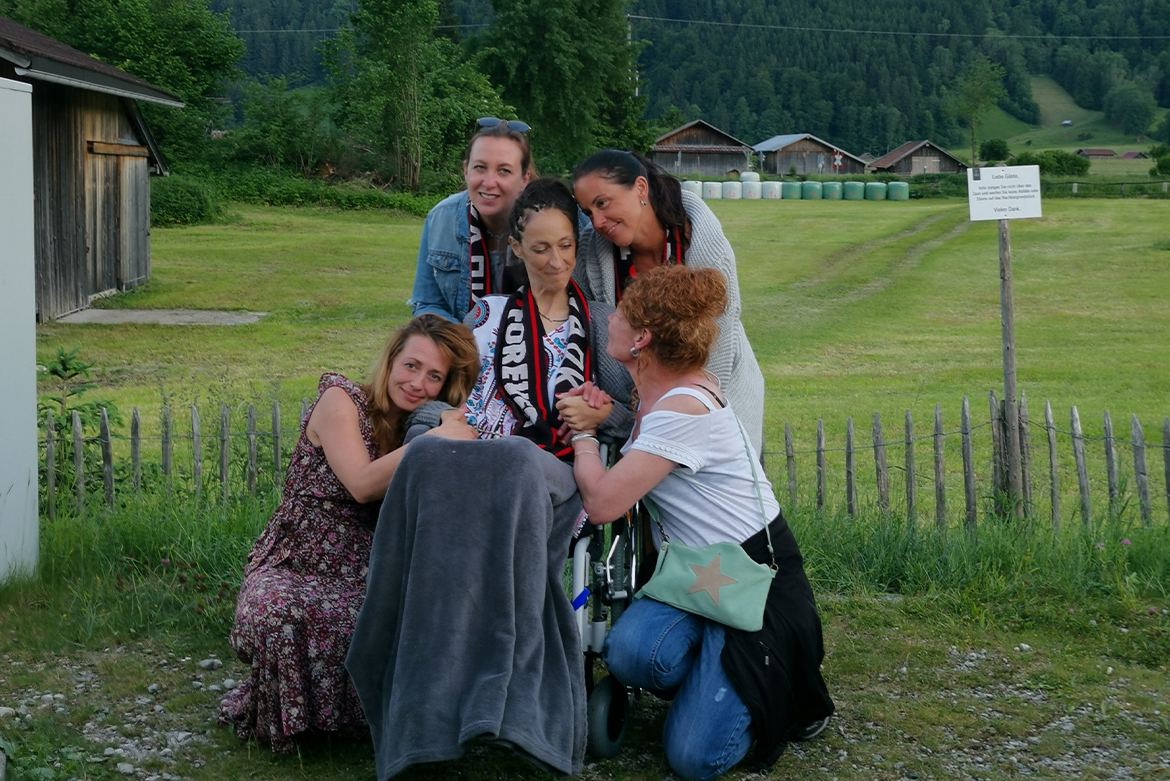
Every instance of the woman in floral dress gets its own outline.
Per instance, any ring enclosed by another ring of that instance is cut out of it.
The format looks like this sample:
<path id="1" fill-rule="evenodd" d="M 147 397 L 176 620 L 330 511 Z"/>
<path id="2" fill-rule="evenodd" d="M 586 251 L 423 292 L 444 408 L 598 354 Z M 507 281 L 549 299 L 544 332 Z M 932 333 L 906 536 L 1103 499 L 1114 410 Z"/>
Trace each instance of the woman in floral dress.
<path id="1" fill-rule="evenodd" d="M 479 361 L 475 343 L 467 329 L 432 315 L 421 315 L 395 333 L 387 345 L 367 384 L 361 385 L 335 373 L 322 375 L 317 399 L 305 422 L 290 462 L 281 502 L 249 554 L 229 642 L 240 659 L 251 665 L 250 676 L 225 696 L 220 709 L 220 722 L 234 724 L 239 737 L 268 743 L 274 752 L 292 752 L 294 736 L 309 730 L 362 734 L 366 721 L 343 663 L 355 621 L 365 595 L 365 576 L 379 503 L 407 446 L 402 444 L 407 414 L 434 398 L 461 407 L 476 378 Z M 433 434 L 465 437 L 465 425 L 456 428 L 440 425 Z"/>

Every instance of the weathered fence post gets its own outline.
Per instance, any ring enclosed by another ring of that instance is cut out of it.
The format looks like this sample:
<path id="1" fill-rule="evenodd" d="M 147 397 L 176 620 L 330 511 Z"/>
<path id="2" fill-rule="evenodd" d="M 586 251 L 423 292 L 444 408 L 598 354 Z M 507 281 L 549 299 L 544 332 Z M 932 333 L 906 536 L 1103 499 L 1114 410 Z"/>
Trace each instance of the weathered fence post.
<path id="1" fill-rule="evenodd" d="M 298 421 L 298 430 L 303 425 L 305 420 L 309 413 L 309 401 L 303 397 L 301 401 L 300 414 Z"/>
<path id="2" fill-rule="evenodd" d="M 1053 530 L 1059 530 L 1060 522 L 1060 500 L 1057 453 L 1056 446 L 1056 432 L 1053 415 L 1050 403 L 1046 399 L 1045 406 L 1045 421 L 1048 445 L 1050 469 L 1050 487 L 1051 519 Z"/>
<path id="3" fill-rule="evenodd" d="M 1027 405 L 1026 392 L 1021 390 L 1019 408 L 1019 434 L 1022 488 L 1025 514 L 1030 518 L 1032 514 L 1031 458 L 1029 428 L 1029 417 Z"/>
<path id="4" fill-rule="evenodd" d="M 219 478 L 221 483 L 222 499 L 226 504 L 229 497 L 229 480 L 230 432 L 230 412 L 227 404 L 221 403 L 219 464 Z"/>
<path id="5" fill-rule="evenodd" d="M 1078 193 L 1078 184 L 1080 183 L 1074 182 L 1073 181 L 1071 191 L 1072 189 L 1072 194 L 1075 195 Z"/>
<path id="6" fill-rule="evenodd" d="M 968 398 L 964 396 L 962 401 L 961 414 L 962 455 L 964 476 L 965 518 L 966 527 L 971 531 L 975 530 L 977 519 L 977 500 L 975 476 L 974 472 L 973 447 L 969 403 Z"/>
<path id="7" fill-rule="evenodd" d="M 1165 417 L 1163 425 L 1163 449 L 1165 492 L 1167 505 L 1168 519 L 1170 521 L 1170 417 Z"/>
<path id="8" fill-rule="evenodd" d="M 163 405 L 161 413 L 161 468 L 165 479 L 168 495 L 172 492 L 172 445 L 171 412 L 169 406 Z"/>
<path id="9" fill-rule="evenodd" d="M 873 442 L 875 461 L 876 478 L 879 495 L 879 504 L 881 511 L 885 514 L 889 514 L 889 486 L 886 456 L 886 448 L 884 442 L 880 414 L 875 411 L 873 425 Z"/>
<path id="10" fill-rule="evenodd" d="M 54 419 L 51 409 L 47 412 L 46 429 L 46 469 L 48 516 L 51 519 L 55 518 L 56 500 L 56 477 L 55 430 Z M 1168 461 L 1168 477 L 1170 477 L 1170 461 Z"/>
<path id="11" fill-rule="evenodd" d="M 906 485 L 906 513 L 908 526 L 912 528 L 916 527 L 916 496 L 915 473 L 914 445 L 913 424 L 911 410 L 907 409 L 905 413 L 905 463 Z"/>
<path id="12" fill-rule="evenodd" d="M 200 420 L 197 405 L 192 405 L 191 410 L 192 443 L 194 488 L 197 503 L 201 496 L 202 482 L 202 450 Z"/>
<path id="13" fill-rule="evenodd" d="M 818 418 L 817 423 L 816 461 L 817 467 L 817 484 L 816 507 L 818 511 L 822 510 L 824 506 L 827 490 L 827 484 L 825 460 L 825 440 L 823 420 Z"/>
<path id="14" fill-rule="evenodd" d="M 132 410 L 131 423 L 131 438 L 132 486 L 135 493 L 139 492 L 141 488 L 141 427 L 140 414 L 136 405 Z"/>
<path id="15" fill-rule="evenodd" d="M 283 484 L 283 475 L 281 461 L 281 423 L 279 402 L 274 400 L 272 410 L 272 436 L 275 486 L 279 489 Z"/>
<path id="16" fill-rule="evenodd" d="M 247 427 L 248 461 L 247 479 L 249 495 L 255 496 L 256 488 L 257 462 L 256 410 L 254 404 L 249 404 L 248 411 Z"/>
<path id="17" fill-rule="evenodd" d="M 945 438 L 942 421 L 941 404 L 936 404 L 934 416 L 934 467 L 936 510 L 936 526 L 940 531 L 946 529 L 946 506 L 944 462 L 945 444 Z"/>
<path id="18" fill-rule="evenodd" d="M 107 505 L 112 505 L 114 497 L 114 488 L 113 465 L 111 437 L 107 412 L 106 408 L 102 406 L 100 414 L 99 436 L 102 461 L 104 497 Z"/>
<path id="19" fill-rule="evenodd" d="M 78 515 L 84 515 L 85 505 L 85 486 L 83 440 L 81 423 L 79 414 L 77 410 L 72 410 L 72 432 L 75 478 L 75 493 Z"/>
<path id="20" fill-rule="evenodd" d="M 1071 409 L 1070 419 L 1074 459 L 1076 463 L 1076 468 L 1078 479 L 1082 520 L 1083 524 L 1087 526 L 1091 525 L 1091 511 L 1089 482 L 1085 457 L 1084 440 L 1078 411 L 1074 404 Z"/>
<path id="21" fill-rule="evenodd" d="M 992 445 L 992 511 L 994 515 L 1000 516 L 1004 515 L 1004 498 L 1007 490 L 1004 463 L 1004 453 L 1002 443 L 1002 427 L 1001 408 L 996 398 L 994 391 L 989 391 L 990 424 Z"/>
<path id="22" fill-rule="evenodd" d="M 846 505 L 847 513 L 851 516 L 856 516 L 856 496 L 854 450 L 854 431 L 852 417 L 847 417 L 846 438 Z"/>
<path id="23" fill-rule="evenodd" d="M 785 422 L 785 447 L 788 488 L 791 508 L 795 509 L 797 501 L 797 489 L 795 455 L 791 430 L 789 423 Z"/>
<path id="24" fill-rule="evenodd" d="M 1143 526 L 1149 528 L 1152 523 L 1152 519 L 1145 451 L 1144 434 L 1137 415 L 1133 414 L 1131 418 L 1131 436 L 1134 460 L 1135 478 L 1139 499 L 1139 505 Z"/>
<path id="25" fill-rule="evenodd" d="M 1115 519 L 1119 511 L 1118 482 L 1118 475 L 1114 432 L 1109 411 L 1107 409 L 1104 413 L 1104 442 L 1110 517 Z"/>

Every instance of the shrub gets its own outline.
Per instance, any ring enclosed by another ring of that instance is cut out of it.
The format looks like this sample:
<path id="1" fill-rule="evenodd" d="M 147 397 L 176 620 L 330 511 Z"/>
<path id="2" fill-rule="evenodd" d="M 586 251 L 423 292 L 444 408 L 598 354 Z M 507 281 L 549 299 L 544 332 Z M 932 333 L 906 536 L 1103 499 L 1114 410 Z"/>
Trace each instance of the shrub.
<path id="1" fill-rule="evenodd" d="M 155 177 L 151 183 L 151 223 L 155 226 L 193 225 L 211 222 L 222 212 L 222 203 L 214 187 L 201 180 L 179 175 L 173 175 L 166 177 Z"/>
<path id="2" fill-rule="evenodd" d="M 1156 159 L 1155 164 L 1150 170 L 1150 176 L 1170 176 L 1170 153 Z"/>
<path id="3" fill-rule="evenodd" d="M 1039 152 L 1024 152 L 1014 158 L 1009 165 L 1038 165 L 1042 174 L 1048 176 L 1082 176 L 1088 173 L 1090 166 L 1090 161 L 1086 158 L 1061 150 L 1050 149 Z"/>
<path id="4" fill-rule="evenodd" d="M 982 142 L 979 149 L 979 156 L 983 159 L 989 162 L 995 162 L 1007 159 L 1010 153 L 1009 147 L 1005 139 L 988 139 Z"/>

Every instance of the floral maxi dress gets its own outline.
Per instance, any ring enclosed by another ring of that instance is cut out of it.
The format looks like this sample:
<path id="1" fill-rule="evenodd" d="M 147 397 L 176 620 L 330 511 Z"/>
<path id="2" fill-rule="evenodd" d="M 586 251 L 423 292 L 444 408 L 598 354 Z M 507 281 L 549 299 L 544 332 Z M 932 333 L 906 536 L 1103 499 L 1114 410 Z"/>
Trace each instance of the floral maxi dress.
<path id="1" fill-rule="evenodd" d="M 344 663 L 355 621 L 365 595 L 365 581 L 378 503 L 359 504 L 331 470 L 321 449 L 312 445 L 305 433 L 306 418 L 289 465 L 281 502 L 250 552 L 238 598 L 230 642 L 239 659 L 251 665 L 250 677 L 227 694 L 220 706 L 220 722 L 234 724 L 239 737 L 268 743 L 274 752 L 287 753 L 294 749 L 293 736 L 310 729 L 357 734 L 366 732 L 366 721 Z M 329 387 L 342 387 L 358 408 L 360 431 L 372 461 L 378 456 L 363 390 L 342 375 L 326 374 L 320 379 L 318 397 Z"/>

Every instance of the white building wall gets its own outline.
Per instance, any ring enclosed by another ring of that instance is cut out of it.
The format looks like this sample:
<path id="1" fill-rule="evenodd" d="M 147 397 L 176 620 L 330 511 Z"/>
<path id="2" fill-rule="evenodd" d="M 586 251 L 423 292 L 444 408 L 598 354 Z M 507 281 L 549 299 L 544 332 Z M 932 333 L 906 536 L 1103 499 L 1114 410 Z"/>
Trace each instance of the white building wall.
<path id="1" fill-rule="evenodd" d="M 15 574 L 33 572 L 38 562 L 38 490 L 36 398 L 35 294 L 31 86 L 0 77 L 0 386 L 4 390 L 0 408 L 0 582 Z"/>

